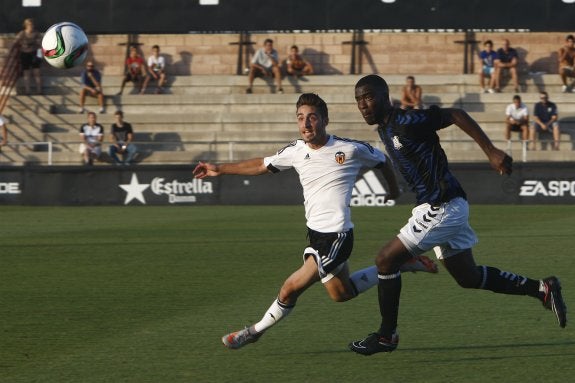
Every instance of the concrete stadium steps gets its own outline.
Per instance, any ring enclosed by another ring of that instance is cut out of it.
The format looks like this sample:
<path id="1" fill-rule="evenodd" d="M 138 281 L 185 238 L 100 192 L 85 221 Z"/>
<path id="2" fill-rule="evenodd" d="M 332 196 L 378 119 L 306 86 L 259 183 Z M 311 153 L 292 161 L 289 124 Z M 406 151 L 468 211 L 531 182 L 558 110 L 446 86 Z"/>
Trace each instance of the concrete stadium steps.
<path id="1" fill-rule="evenodd" d="M 185 76 L 172 78 L 169 93 L 160 95 L 113 95 L 115 84 L 119 85 L 121 77 L 105 76 L 104 87 L 106 94 L 106 114 L 98 114 L 98 120 L 104 127 L 107 134 L 114 119 L 113 112 L 119 108 L 125 112 L 125 120 L 133 124 L 137 141 L 142 151 L 141 161 L 148 163 L 188 163 L 198 158 L 211 159 L 230 160 L 230 141 L 233 146 L 234 160 L 270 154 L 299 136 L 295 119 L 295 103 L 301 91 L 318 92 L 328 103 L 330 114 L 329 132 L 377 144 L 377 135 L 372 127 L 366 126 L 357 110 L 352 89 L 361 76 L 338 75 L 334 76 L 311 76 L 301 83 L 306 85 L 296 93 L 296 84 L 285 82 L 285 94 L 271 94 L 265 82 L 259 79 L 255 83 L 260 91 L 250 95 L 243 93 L 248 79 L 244 76 Z M 86 120 L 86 115 L 79 114 L 78 95 L 79 79 L 70 77 L 45 77 L 44 95 L 32 96 L 14 95 L 3 113 L 9 120 L 9 139 L 11 143 L 38 141 L 50 141 L 54 143 L 53 163 L 79 163 L 78 129 Z M 515 93 L 478 94 L 477 75 L 433 76 L 416 76 L 417 81 L 424 89 L 424 104 L 463 108 L 471 114 L 499 147 L 505 148 L 508 143 L 502 142 L 504 129 L 504 111 Z M 531 108 L 538 99 L 538 91 L 541 86 L 548 88 L 551 100 L 558 104 L 564 141 L 559 152 L 537 151 L 528 153 L 529 160 L 536 158 L 543 160 L 575 160 L 575 151 L 571 143 L 575 141 L 575 94 L 559 94 L 560 84 L 558 75 L 545 75 L 528 80 L 527 87 L 533 92 L 521 94 L 525 103 Z M 452 127 L 440 131 L 444 148 L 453 161 L 485 161 L 485 155 L 462 130 Z M 46 155 L 42 148 L 21 146 L 15 148 L 5 147 L 0 161 L 4 163 L 45 163 Z M 392 91 L 392 97 L 396 99 L 405 80 L 405 76 L 386 76 Z M 87 98 L 87 110 L 98 110 L 95 99 Z M 514 157 L 520 158 L 521 152 L 519 147 L 512 150 Z M 109 139 L 105 137 L 105 149 Z"/>
<path id="2" fill-rule="evenodd" d="M 247 86 L 247 76 L 227 75 L 194 75 L 190 76 L 168 76 L 166 93 L 176 95 L 219 95 L 240 94 L 244 93 Z M 293 93 L 314 92 L 320 94 L 349 94 L 353 98 L 353 88 L 355 84 L 363 75 L 317 75 L 296 79 L 289 77 L 283 78 L 282 87 L 286 93 Z M 423 94 L 446 93 L 459 93 L 464 94 L 479 93 L 479 82 L 477 73 L 466 75 L 416 75 L 416 82 L 423 87 Z M 551 93 L 559 92 L 561 85 L 560 77 L 555 74 L 530 74 L 522 76 L 520 83 L 521 93 L 536 93 L 540 90 L 544 89 Z M 80 85 L 80 77 L 60 76 L 62 77 L 48 76 L 43 78 L 43 94 L 58 95 L 77 95 Z M 122 76 L 103 76 L 102 84 L 105 94 L 112 96 L 119 92 Z M 254 82 L 254 94 L 268 94 L 276 91 L 274 82 L 269 78 L 263 79 L 257 78 Z M 391 95 L 399 94 L 405 82 L 405 75 L 389 75 L 385 77 L 390 87 Z M 124 96 L 138 93 L 130 82 L 125 87 Z M 155 88 L 155 84 L 151 82 L 147 90 L 147 95 L 153 95 Z M 504 83 L 503 90 L 507 93 L 514 93 L 512 86 Z M 17 90 L 21 93 L 23 86 L 21 80 L 17 86 Z"/>

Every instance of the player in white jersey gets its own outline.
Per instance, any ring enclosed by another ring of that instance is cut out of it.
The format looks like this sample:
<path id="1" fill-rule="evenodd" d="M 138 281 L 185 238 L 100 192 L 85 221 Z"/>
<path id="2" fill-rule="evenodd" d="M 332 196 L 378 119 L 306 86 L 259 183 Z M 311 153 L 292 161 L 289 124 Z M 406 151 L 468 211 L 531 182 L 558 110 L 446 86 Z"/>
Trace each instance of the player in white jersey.
<path id="1" fill-rule="evenodd" d="M 353 226 L 349 207 L 355 181 L 362 168 L 378 168 L 385 178 L 389 192 L 386 198 L 393 199 L 400 194 L 391 163 L 384 153 L 363 142 L 340 138 L 327 134 L 328 114 L 327 105 L 318 95 L 308 93 L 301 95 L 296 105 L 296 115 L 301 138 L 291 143 L 272 156 L 219 165 L 200 162 L 193 171 L 196 178 L 201 178 L 226 174 L 257 175 L 294 168 L 298 173 L 303 188 L 305 210 L 310 244 L 304 251 L 304 264 L 283 283 L 277 298 L 260 321 L 242 330 L 225 335 L 222 340 L 227 347 L 235 349 L 256 341 L 269 328 L 284 318 L 292 311 L 299 296 L 309 287 L 319 281 L 323 283 L 330 297 L 337 302 L 350 300 L 377 283 L 377 272 L 374 266 L 356 272 L 350 276 L 347 261 L 353 248 Z M 402 271 L 420 271 L 437 272 L 437 266 L 426 257 L 418 257 L 402 267 Z"/>

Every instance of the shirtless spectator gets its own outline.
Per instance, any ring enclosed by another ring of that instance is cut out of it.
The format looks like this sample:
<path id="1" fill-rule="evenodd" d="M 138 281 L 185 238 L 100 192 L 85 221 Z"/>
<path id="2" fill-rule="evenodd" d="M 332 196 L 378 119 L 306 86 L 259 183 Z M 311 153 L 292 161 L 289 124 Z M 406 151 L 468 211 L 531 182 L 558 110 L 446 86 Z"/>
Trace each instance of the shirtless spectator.
<path id="1" fill-rule="evenodd" d="M 414 76 L 406 76 L 406 85 L 403 87 L 401 101 L 401 109 L 423 109 L 422 98 L 422 90 L 420 86 L 415 84 Z"/>
<path id="2" fill-rule="evenodd" d="M 290 53 L 286 61 L 286 70 L 289 75 L 296 76 L 310 75 L 313 74 L 313 66 L 299 54 L 299 50 L 298 46 L 294 45 L 290 47 Z"/>
<path id="3" fill-rule="evenodd" d="M 563 84 L 561 90 L 563 93 L 568 92 L 570 89 L 572 93 L 574 91 L 573 87 L 573 83 L 570 87 L 568 84 L 568 77 L 573 78 L 575 77 L 575 71 L 574 67 L 575 61 L 575 37 L 572 35 L 568 35 L 565 41 L 565 45 L 559 49 L 558 55 L 559 63 L 559 73 Z"/>

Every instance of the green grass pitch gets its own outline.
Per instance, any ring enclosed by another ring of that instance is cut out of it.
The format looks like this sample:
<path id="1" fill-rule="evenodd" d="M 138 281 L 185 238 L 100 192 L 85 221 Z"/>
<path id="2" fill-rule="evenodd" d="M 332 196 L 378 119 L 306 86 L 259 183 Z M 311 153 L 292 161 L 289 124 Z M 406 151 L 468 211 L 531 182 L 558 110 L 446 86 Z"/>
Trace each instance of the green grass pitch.
<path id="1" fill-rule="evenodd" d="M 347 303 L 333 303 L 319 284 L 307 290 L 290 316 L 262 337 L 259 342 L 237 351 L 227 350 L 219 341 L 223 334 L 259 320 L 275 297 L 283 280 L 301 264 L 301 254 L 306 243 L 303 207 L 0 207 L 0 382 L 77 382 L 396 382 L 566 382 L 575 377 L 575 323 L 560 330 L 552 313 L 531 298 L 498 295 L 489 292 L 464 290 L 458 287 L 443 268 L 438 275 L 404 274 L 399 329 L 402 338 L 397 352 L 364 357 L 347 351 L 347 343 L 377 329 L 379 320 L 376 288 Z M 573 253 L 575 218 L 574 206 L 473 206 L 470 220 L 481 241 L 474 250 L 477 262 L 536 278 L 559 275 L 568 307 L 575 307 L 575 261 Z M 372 264 L 378 247 L 397 233 L 410 213 L 410 205 L 391 208 L 353 208 L 356 231 L 355 249 L 350 261 L 352 270 Z"/>

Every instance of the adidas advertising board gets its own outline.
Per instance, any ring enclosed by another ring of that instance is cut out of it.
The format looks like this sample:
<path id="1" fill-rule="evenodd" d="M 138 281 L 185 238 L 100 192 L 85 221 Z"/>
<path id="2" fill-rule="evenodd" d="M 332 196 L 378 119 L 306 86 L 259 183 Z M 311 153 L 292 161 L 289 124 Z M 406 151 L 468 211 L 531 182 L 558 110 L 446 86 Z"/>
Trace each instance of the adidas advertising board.
<path id="1" fill-rule="evenodd" d="M 368 170 L 357 179 L 352 193 L 351 206 L 395 206 L 395 201 L 393 200 L 386 201 L 387 190 L 384 187 L 385 183 L 383 177 L 379 171 Z"/>

